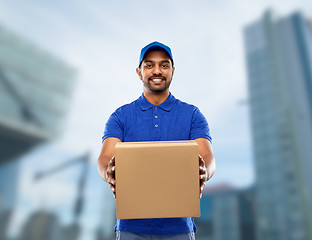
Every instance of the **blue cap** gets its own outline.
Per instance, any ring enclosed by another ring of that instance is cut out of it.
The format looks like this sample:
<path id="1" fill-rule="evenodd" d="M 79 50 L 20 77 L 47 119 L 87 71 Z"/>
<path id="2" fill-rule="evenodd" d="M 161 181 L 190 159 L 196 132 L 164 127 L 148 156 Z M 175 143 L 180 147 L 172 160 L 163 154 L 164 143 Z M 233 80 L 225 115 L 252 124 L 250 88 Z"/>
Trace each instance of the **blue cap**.
<path id="1" fill-rule="evenodd" d="M 160 50 L 166 52 L 170 58 L 172 62 L 172 65 L 174 65 L 173 59 L 171 51 L 171 49 L 167 46 L 163 44 L 156 41 L 145 46 L 141 51 L 139 63 L 139 67 L 140 67 L 143 60 L 147 54 L 151 51 L 156 50 Z"/>

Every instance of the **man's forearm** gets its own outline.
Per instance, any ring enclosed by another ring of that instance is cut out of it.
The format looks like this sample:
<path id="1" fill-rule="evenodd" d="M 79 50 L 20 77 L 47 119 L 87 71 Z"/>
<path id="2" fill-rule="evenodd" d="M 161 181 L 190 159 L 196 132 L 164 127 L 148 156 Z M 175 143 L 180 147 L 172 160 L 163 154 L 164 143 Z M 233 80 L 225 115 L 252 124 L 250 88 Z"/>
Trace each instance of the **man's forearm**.
<path id="1" fill-rule="evenodd" d="M 110 162 L 113 157 L 115 153 L 114 154 L 115 144 L 116 146 L 117 142 L 121 142 L 121 140 L 117 138 L 111 137 L 107 138 L 103 141 L 101 152 L 97 162 L 97 166 L 98 172 L 101 178 L 106 182 L 107 182 L 107 173 L 109 166 Z"/>
<path id="2" fill-rule="evenodd" d="M 107 182 L 106 172 L 107 172 L 108 163 L 109 159 L 106 161 L 104 159 L 100 159 L 99 157 L 97 164 L 97 166 L 98 172 L 101 178 L 106 182 Z M 104 163 L 105 161 L 106 163 L 106 164 Z"/>
<path id="3" fill-rule="evenodd" d="M 203 138 L 197 138 L 199 139 L 195 139 L 195 140 L 198 145 L 198 152 L 199 154 L 202 158 L 205 164 L 207 175 L 207 180 L 209 180 L 213 175 L 215 171 L 215 161 L 214 156 L 212 150 L 211 142 L 207 139 Z"/>
<path id="4" fill-rule="evenodd" d="M 206 180 L 208 180 L 214 175 L 216 167 L 215 162 L 215 160 L 213 156 L 211 158 L 206 160 L 204 157 L 205 164 L 207 171 L 208 179 Z"/>
<path id="5" fill-rule="evenodd" d="M 208 153 L 210 154 L 207 154 L 203 156 L 202 157 L 205 163 L 205 165 L 207 173 L 207 180 L 208 180 L 214 175 L 216 167 L 215 160 L 215 159 L 212 153 Z"/>

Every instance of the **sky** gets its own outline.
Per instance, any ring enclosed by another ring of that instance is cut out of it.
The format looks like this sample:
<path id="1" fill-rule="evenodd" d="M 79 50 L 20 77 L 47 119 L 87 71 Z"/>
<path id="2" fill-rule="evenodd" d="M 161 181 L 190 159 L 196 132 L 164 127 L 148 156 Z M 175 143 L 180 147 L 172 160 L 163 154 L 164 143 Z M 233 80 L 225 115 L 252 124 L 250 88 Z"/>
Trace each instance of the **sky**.
<path id="1" fill-rule="evenodd" d="M 244 53 L 243 28 L 261 17 L 265 10 L 270 8 L 281 17 L 299 9 L 307 17 L 312 17 L 312 4 L 305 0 L 250 1 L 246 0 L 231 1 L 227 0 L 168 1 L 150 2 L 138 0 L 130 1 L 85 1 L 79 0 L 57 1 L 42 1 L 0 0 L 0 24 L 32 42 L 41 49 L 51 53 L 76 69 L 77 79 L 62 136 L 50 143 L 39 147 L 22 158 L 20 188 L 16 226 L 20 226 L 26 215 L 34 209 L 41 207 L 50 207 L 56 210 L 66 206 L 70 207 L 75 197 L 75 185 L 79 176 L 79 166 L 60 174 L 57 179 L 45 180 L 35 186 L 31 179 L 34 172 L 55 166 L 71 156 L 78 156 L 88 150 L 91 154 L 91 161 L 86 196 L 93 204 L 87 206 L 81 221 L 86 225 L 84 236 L 90 235 L 97 223 L 102 219 L 98 211 L 113 213 L 109 207 L 113 202 L 109 190 L 97 175 L 96 162 L 101 146 L 101 139 L 105 123 L 112 112 L 118 107 L 134 100 L 142 94 L 142 85 L 135 73 L 141 48 L 152 41 L 159 41 L 169 46 L 172 50 L 176 69 L 171 88 L 172 94 L 177 98 L 197 106 L 206 117 L 210 126 L 217 169 L 215 175 L 207 185 L 227 183 L 239 188 L 249 187 L 255 180 L 253 164 L 251 134 L 248 106 L 246 67 Z M 62 222 L 71 222 L 71 211 L 61 215 Z M 106 224 L 108 230 L 112 225 Z"/>

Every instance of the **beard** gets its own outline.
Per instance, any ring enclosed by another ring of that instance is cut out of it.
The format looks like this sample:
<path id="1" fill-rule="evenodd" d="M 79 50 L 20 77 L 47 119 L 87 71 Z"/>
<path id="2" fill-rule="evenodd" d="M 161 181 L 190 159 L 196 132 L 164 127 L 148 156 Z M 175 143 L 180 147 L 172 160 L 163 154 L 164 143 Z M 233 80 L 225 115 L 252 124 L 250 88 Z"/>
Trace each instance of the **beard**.
<path id="1" fill-rule="evenodd" d="M 171 83 L 171 78 L 168 82 L 167 79 L 165 77 L 161 76 L 159 76 L 155 75 L 155 76 L 148 78 L 148 81 L 147 82 L 142 80 L 143 84 L 145 88 L 146 88 L 150 91 L 157 94 L 162 93 L 168 89 Z M 161 88 L 155 88 L 149 83 L 151 83 L 153 78 L 163 78 L 163 80 L 165 83 L 165 85 Z M 142 79 L 142 75 L 141 74 L 141 79 Z"/>

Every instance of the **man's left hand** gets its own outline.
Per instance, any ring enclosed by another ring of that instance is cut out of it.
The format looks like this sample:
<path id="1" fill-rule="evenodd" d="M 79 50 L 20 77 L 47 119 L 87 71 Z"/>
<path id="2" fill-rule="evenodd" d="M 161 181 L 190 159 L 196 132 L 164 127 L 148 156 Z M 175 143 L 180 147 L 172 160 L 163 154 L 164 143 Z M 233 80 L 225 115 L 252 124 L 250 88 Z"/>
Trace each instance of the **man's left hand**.
<path id="1" fill-rule="evenodd" d="M 202 196 L 202 192 L 204 187 L 206 183 L 207 180 L 208 182 L 208 174 L 207 169 L 205 165 L 205 161 L 203 159 L 200 155 L 198 155 L 199 159 L 199 170 L 200 186 L 200 197 Z"/>

